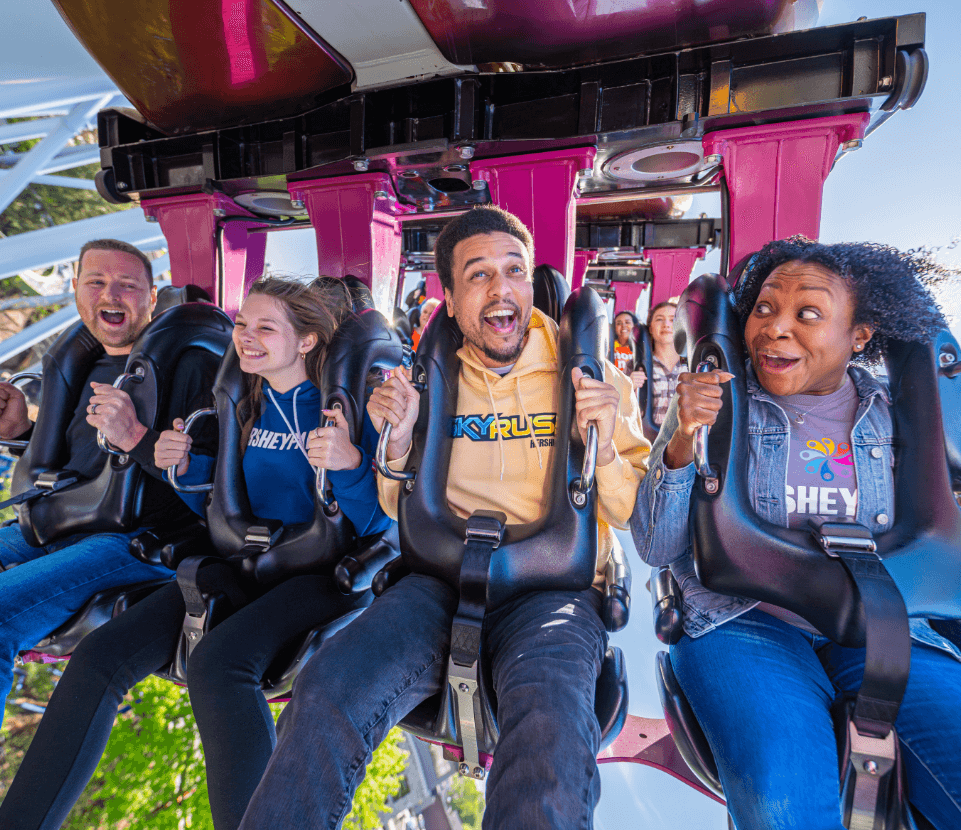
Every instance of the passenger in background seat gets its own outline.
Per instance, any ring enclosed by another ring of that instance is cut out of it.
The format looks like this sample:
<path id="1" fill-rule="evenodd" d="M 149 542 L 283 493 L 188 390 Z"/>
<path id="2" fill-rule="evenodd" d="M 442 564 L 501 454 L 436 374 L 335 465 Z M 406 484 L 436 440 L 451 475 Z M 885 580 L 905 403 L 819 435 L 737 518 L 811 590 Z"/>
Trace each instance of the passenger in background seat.
<path id="1" fill-rule="evenodd" d="M 80 534 L 43 547 L 30 547 L 16 523 L 0 529 L 0 665 L 0 702 L 4 701 L 11 688 L 13 662 L 18 652 L 31 648 L 64 623 L 98 591 L 174 575 L 166 568 L 143 563 L 129 553 L 129 538 L 144 528 L 180 524 L 189 513 L 153 464 L 153 451 L 160 434 L 139 422 L 129 395 L 111 384 L 123 372 L 133 344 L 149 322 L 156 300 L 150 260 L 138 249 L 122 241 L 107 239 L 87 242 L 81 250 L 74 288 L 79 317 L 106 351 L 89 373 L 65 436 L 69 456 L 63 466 L 89 479 L 98 476 L 109 458 L 97 446 L 97 430 L 153 476 L 146 488 L 144 526 L 129 534 L 112 533 Z M 213 378 L 200 360 L 184 359 L 173 380 L 173 401 L 188 410 L 209 404 Z M 23 394 L 11 384 L 0 383 L 0 438 L 28 440 L 32 431 Z"/>
<path id="2" fill-rule="evenodd" d="M 352 445 L 343 413 L 330 410 L 335 426 L 314 428 L 321 420 L 320 374 L 328 344 L 339 322 L 351 312 L 350 299 L 342 284 L 321 286 L 268 278 L 255 283 L 238 314 L 232 338 L 248 388 L 236 414 L 243 424 L 243 469 L 252 511 L 257 517 L 293 524 L 311 521 L 315 510 L 315 467 L 326 468 L 336 499 L 360 537 L 380 532 L 391 524 L 378 504 L 371 458 L 377 435 L 368 419 L 359 446 Z M 257 598 L 204 635 L 187 665 L 188 687 L 205 750 L 209 796 L 216 830 L 236 829 L 275 744 L 274 720 L 260 689 L 262 677 L 282 647 L 296 637 L 357 606 L 357 598 L 342 595 L 328 576 L 303 574 L 270 587 L 242 585 Z M 36 735 L 0 809 L 0 828 L 21 830 L 59 827 L 96 769 L 124 694 L 138 681 L 171 663 L 184 625 L 185 605 L 179 585 L 174 581 L 83 639 L 57 686 Z M 191 440 L 179 421 L 156 442 L 155 459 L 161 469 L 178 464 L 180 481 L 193 484 L 210 481 L 214 458 L 191 454 Z M 203 514 L 204 493 L 182 495 L 196 512 Z"/>
<path id="3" fill-rule="evenodd" d="M 674 346 L 674 332 L 673 325 L 677 306 L 675 302 L 665 301 L 654 306 L 650 311 L 648 317 L 648 329 L 651 337 L 653 374 L 650 386 L 650 392 L 653 396 L 652 407 L 652 419 L 659 427 L 665 419 L 668 407 L 675 392 L 680 374 L 687 370 L 687 358 L 678 354 Z M 648 380 L 643 366 L 637 366 L 631 376 L 632 381 L 637 389 Z"/>
<path id="4" fill-rule="evenodd" d="M 921 258 L 869 243 L 823 245 L 796 237 L 767 244 L 745 271 L 734 294 L 749 359 L 747 384 L 750 457 L 746 459 L 754 509 L 761 518 L 783 527 L 806 528 L 810 517 L 855 520 L 877 534 L 888 530 L 894 518 L 896 448 L 887 387 L 858 364 L 879 359 L 889 341 L 929 342 L 945 321 L 926 284 L 928 263 Z M 670 652 L 673 669 L 713 750 L 728 807 L 738 830 L 842 830 L 836 739 L 830 711 L 836 698 L 859 689 L 866 651 L 837 645 L 789 610 L 743 597 L 721 595 L 703 587 L 694 569 L 688 508 L 695 479 L 691 436 L 702 425 L 713 425 L 722 406 L 721 385 L 733 377 L 727 373 L 681 373 L 675 400 L 652 450 L 650 472 L 641 486 L 631 526 L 640 557 L 650 565 L 670 565 L 682 592 L 684 634 Z M 903 748 L 911 802 L 940 830 L 961 828 L 961 653 L 922 619 L 911 619 L 911 674 L 895 725 Z"/>
<path id="5" fill-rule="evenodd" d="M 623 527 L 631 512 L 649 448 L 630 381 L 605 362 L 605 380 L 590 379 L 574 368 L 577 427 L 583 441 L 589 420 L 596 420 L 599 434 L 597 464 L 599 555 L 595 587 L 584 591 L 541 591 L 524 594 L 487 613 L 484 623 L 487 658 L 497 696 L 500 738 L 488 781 L 485 829 L 590 828 L 601 785 L 595 760 L 601 734 L 594 710 L 594 689 L 608 639 L 599 613 L 604 570 L 614 540 L 611 526 Z M 549 474 L 565 460 L 552 457 L 557 408 L 558 328 L 550 318 L 533 307 L 532 236 L 517 218 L 496 208 L 476 208 L 450 221 L 437 240 L 436 260 L 448 310 L 463 331 L 457 413 L 473 425 L 454 440 L 447 482 L 447 501 L 459 517 L 483 509 L 505 512 L 509 524 L 533 522 L 543 513 Z M 295 682 L 292 700 L 281 717 L 280 741 L 241 826 L 246 830 L 340 827 L 376 746 L 415 705 L 439 691 L 444 680 L 457 592 L 439 579 L 411 573 L 382 595 L 352 623 L 325 642 Z M 387 452 L 393 467 L 403 469 L 419 407 L 419 394 L 400 370 L 372 395 L 367 409 L 377 427 L 388 421 L 394 426 Z M 381 503 L 388 514 L 396 515 L 399 483 L 379 480 Z"/>

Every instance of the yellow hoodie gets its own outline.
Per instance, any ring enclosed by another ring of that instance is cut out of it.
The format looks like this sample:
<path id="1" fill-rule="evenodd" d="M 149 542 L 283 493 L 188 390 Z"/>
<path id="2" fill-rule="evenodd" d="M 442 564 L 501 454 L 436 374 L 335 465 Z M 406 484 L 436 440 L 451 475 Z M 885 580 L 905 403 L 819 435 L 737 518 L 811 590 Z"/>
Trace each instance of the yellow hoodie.
<path id="1" fill-rule="evenodd" d="M 455 514 L 464 518 L 481 509 L 504 511 L 509 525 L 534 522 L 546 511 L 557 413 L 558 329 L 554 321 L 534 308 L 524 349 L 509 373 L 501 375 L 483 365 L 470 345 L 463 346 L 457 354 L 461 361 L 457 411 L 452 427 L 453 441 L 447 487 L 448 504 Z M 617 387 L 620 399 L 613 439 L 616 454 L 613 462 L 597 468 L 598 508 L 598 559 L 595 586 L 603 587 L 605 569 L 614 540 L 610 527 L 626 528 L 635 503 L 637 489 L 645 472 L 650 446 L 643 433 L 637 401 L 630 380 L 610 363 L 604 360 L 605 381 Z M 399 483 L 378 476 L 379 502 L 386 513 L 396 520 Z M 389 463 L 392 469 L 403 470 L 407 456 Z"/>

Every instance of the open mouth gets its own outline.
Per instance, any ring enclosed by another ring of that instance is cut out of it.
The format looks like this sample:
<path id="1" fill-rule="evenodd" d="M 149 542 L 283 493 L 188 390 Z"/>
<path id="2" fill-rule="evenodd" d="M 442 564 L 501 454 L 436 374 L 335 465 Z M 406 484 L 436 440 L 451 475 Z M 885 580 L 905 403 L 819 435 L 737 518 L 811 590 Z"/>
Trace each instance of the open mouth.
<path id="1" fill-rule="evenodd" d="M 109 326 L 121 326 L 125 320 L 125 312 L 116 310 L 102 309 L 99 314 L 101 320 Z"/>
<path id="2" fill-rule="evenodd" d="M 266 356 L 266 352 L 253 350 L 251 349 L 241 348 L 241 356 L 248 358 L 258 358 Z"/>
<path id="3" fill-rule="evenodd" d="M 799 359 L 764 353 L 759 353 L 760 368 L 764 371 L 775 373 L 783 373 L 792 369 L 795 365 L 799 363 Z"/>
<path id="4" fill-rule="evenodd" d="M 506 334 L 512 332 L 516 325 L 517 317 L 514 309 L 496 309 L 485 313 L 483 318 L 486 325 L 498 334 Z"/>

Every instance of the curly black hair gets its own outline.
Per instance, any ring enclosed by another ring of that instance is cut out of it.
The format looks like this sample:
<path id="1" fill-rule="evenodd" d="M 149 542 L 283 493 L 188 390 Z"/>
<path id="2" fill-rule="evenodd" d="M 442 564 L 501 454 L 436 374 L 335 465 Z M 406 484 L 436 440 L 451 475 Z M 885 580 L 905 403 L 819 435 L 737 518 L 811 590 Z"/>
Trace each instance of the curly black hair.
<path id="1" fill-rule="evenodd" d="M 743 326 L 753 309 L 763 283 L 775 268 L 788 262 L 812 263 L 826 268 L 846 281 L 854 301 L 854 325 L 864 324 L 872 327 L 874 334 L 863 351 L 852 358 L 859 363 L 877 364 L 884 358 L 889 340 L 926 343 L 932 341 L 936 333 L 949 325 L 933 292 L 934 288 L 958 276 L 958 272 L 939 263 L 924 249 L 903 252 L 891 246 L 867 242 L 822 244 L 799 235 L 769 243 L 751 257 L 734 289 L 735 309 Z"/>
<path id="2" fill-rule="evenodd" d="M 452 292 L 453 284 L 453 249 L 460 241 L 479 234 L 506 233 L 518 239 L 526 249 L 532 266 L 534 255 L 533 237 L 528 229 L 519 218 L 504 210 L 492 205 L 484 205 L 475 207 L 456 217 L 447 224 L 438 236 L 435 245 L 435 265 L 442 288 Z"/>

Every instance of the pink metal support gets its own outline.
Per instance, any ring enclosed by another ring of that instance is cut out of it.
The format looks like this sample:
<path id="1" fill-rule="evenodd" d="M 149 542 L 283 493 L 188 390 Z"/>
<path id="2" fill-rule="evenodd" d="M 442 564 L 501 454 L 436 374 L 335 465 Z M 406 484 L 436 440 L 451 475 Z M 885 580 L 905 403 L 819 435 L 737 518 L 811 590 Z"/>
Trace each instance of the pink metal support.
<path id="1" fill-rule="evenodd" d="M 638 299 L 648 285 L 645 283 L 623 282 L 612 282 L 615 297 L 614 314 L 615 315 L 623 311 L 628 311 L 635 315 Z"/>
<path id="2" fill-rule="evenodd" d="M 142 202 L 142 207 L 147 217 L 159 222 L 168 244 L 173 284 L 177 286 L 192 284 L 203 288 L 231 317 L 235 314 L 250 284 L 263 274 L 266 234 L 249 232 L 265 224 L 221 193 L 163 197 Z M 222 216 L 250 217 L 251 222 L 223 222 L 223 285 L 218 278 L 218 256 L 216 232 L 219 218 L 215 211 Z"/>
<path id="3" fill-rule="evenodd" d="M 553 151 L 529 155 L 479 160 L 471 163 L 472 179 L 487 181 L 492 202 L 518 216 L 533 233 L 535 245 L 535 265 L 548 264 L 558 269 L 571 282 L 574 272 L 575 204 L 575 186 L 579 170 L 592 169 L 596 152 L 594 147 Z"/>
<path id="4" fill-rule="evenodd" d="M 588 267 L 595 259 L 597 255 L 597 251 L 584 249 L 586 250 L 575 250 L 571 275 L 571 285 L 573 291 L 582 286 L 585 278 Z"/>
<path id="5" fill-rule="evenodd" d="M 427 272 L 424 274 L 425 280 L 425 292 L 428 299 L 437 298 L 435 299 L 444 300 L 444 295 L 442 286 L 437 272 Z"/>
<path id="6" fill-rule="evenodd" d="M 396 295 L 402 243 L 402 234 L 398 214 L 411 211 L 388 196 L 393 192 L 389 176 L 382 173 L 365 174 L 289 183 L 288 187 L 292 200 L 304 202 L 317 237 L 319 274 L 341 278 L 349 274 L 360 279 L 370 287 L 377 308 L 388 314 L 392 311 Z"/>
<path id="7" fill-rule="evenodd" d="M 653 274 L 652 289 L 650 304 L 652 308 L 659 303 L 680 294 L 689 283 L 694 264 L 698 259 L 702 259 L 706 252 L 705 248 L 692 249 L 682 248 L 680 249 L 644 249 L 643 256 L 650 261 Z"/>
<path id="8" fill-rule="evenodd" d="M 823 185 L 842 143 L 863 138 L 869 119 L 868 112 L 793 122 L 740 128 L 709 133 L 703 139 L 704 155 L 721 155 L 729 197 L 729 243 L 726 261 L 731 268 L 742 258 L 770 241 L 801 233 L 816 240 L 819 232 Z"/>
<path id="9" fill-rule="evenodd" d="M 721 804 L 726 803 L 703 785 L 696 777 L 680 755 L 665 720 L 643 718 L 633 715 L 628 715 L 625 725 L 616 740 L 597 756 L 598 763 L 631 762 L 653 767 L 667 773 Z"/>

